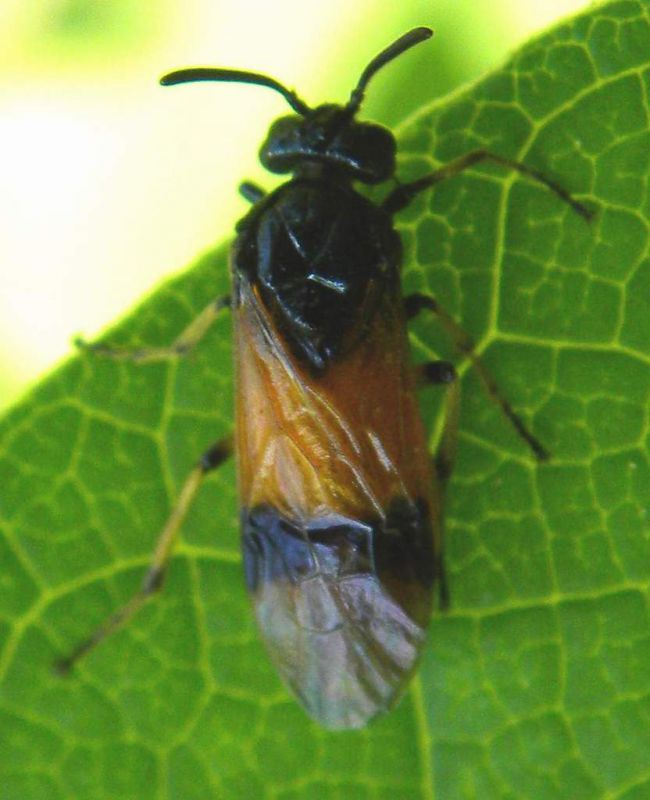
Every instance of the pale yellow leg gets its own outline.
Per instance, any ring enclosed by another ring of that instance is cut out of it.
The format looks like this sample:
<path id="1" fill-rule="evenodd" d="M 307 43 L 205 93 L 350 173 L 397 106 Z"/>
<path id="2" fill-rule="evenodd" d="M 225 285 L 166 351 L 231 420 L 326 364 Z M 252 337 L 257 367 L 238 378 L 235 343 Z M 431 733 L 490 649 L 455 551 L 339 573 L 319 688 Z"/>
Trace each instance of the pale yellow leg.
<path id="1" fill-rule="evenodd" d="M 114 347 L 100 343 L 96 344 L 86 343 L 83 339 L 77 338 L 74 343 L 78 347 L 103 357 L 121 360 L 126 360 L 142 364 L 165 360 L 186 355 L 200 342 L 223 309 L 229 306 L 230 298 L 226 296 L 213 301 L 196 316 L 169 347 L 148 347 L 138 348 Z"/>
<path id="2" fill-rule="evenodd" d="M 232 453 L 233 442 L 231 435 L 219 441 L 208 450 L 188 476 L 181 490 L 177 501 L 159 537 L 150 565 L 139 589 L 124 605 L 101 624 L 90 636 L 79 643 L 70 654 L 54 663 L 56 672 L 61 675 L 67 674 L 79 660 L 132 618 L 148 600 L 152 598 L 163 586 L 167 568 L 184 519 L 206 474 L 221 465 Z"/>

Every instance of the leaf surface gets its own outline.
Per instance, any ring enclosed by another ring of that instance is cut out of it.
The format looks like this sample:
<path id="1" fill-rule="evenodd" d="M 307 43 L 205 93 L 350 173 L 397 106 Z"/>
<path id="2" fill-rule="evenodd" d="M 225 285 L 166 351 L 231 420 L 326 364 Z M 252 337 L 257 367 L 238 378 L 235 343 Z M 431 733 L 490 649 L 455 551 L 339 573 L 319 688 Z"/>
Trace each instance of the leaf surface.
<path id="1" fill-rule="evenodd" d="M 240 571 L 233 464 L 212 475 L 187 519 L 163 597 L 84 661 L 67 681 L 50 675 L 53 663 L 137 588 L 157 535 L 186 474 L 206 445 L 228 432 L 232 424 L 230 322 L 225 316 L 187 361 L 139 367 L 78 355 L 48 377 L 0 423 L 0 783 L 2 800 L 252 798 L 535 798 L 650 798 L 650 566 L 648 422 L 650 387 L 650 259 L 648 254 L 650 195 L 650 4 L 645 0 L 622 0 L 592 9 L 527 44 L 503 69 L 420 113 L 400 129 L 402 178 L 417 176 L 475 147 L 485 147 L 547 173 L 597 211 L 590 226 L 545 189 L 518 175 L 483 165 L 441 185 L 402 214 L 406 289 L 430 291 L 467 327 L 507 397 L 553 454 L 550 462 L 538 465 L 482 391 L 474 373 L 462 367 L 464 394 L 458 462 L 447 502 L 447 547 L 453 609 L 435 617 L 418 679 L 396 710 L 363 732 L 329 734 L 308 721 L 279 684 L 254 628 Z M 209 300 L 227 290 L 226 253 L 219 250 L 158 290 L 107 337 L 114 343 L 167 344 Z M 412 330 L 416 359 L 451 352 L 431 320 L 420 319 Z M 423 395 L 423 410 L 435 437 L 434 392 Z"/>

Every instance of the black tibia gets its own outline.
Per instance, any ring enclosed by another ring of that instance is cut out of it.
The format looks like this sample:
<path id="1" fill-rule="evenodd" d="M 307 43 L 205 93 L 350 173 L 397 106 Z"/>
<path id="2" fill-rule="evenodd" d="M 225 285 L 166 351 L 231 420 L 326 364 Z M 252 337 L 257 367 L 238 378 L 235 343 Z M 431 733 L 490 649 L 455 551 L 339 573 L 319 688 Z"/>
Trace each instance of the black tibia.
<path id="1" fill-rule="evenodd" d="M 414 319 L 422 310 L 426 309 L 436 313 L 439 306 L 433 297 L 419 293 L 414 293 L 404 297 L 404 308 L 406 317 L 408 321 Z"/>
<path id="2" fill-rule="evenodd" d="M 320 374 L 367 333 L 367 324 L 388 294 L 398 291 L 401 242 L 388 215 L 350 187 L 324 178 L 297 178 L 283 185 L 259 202 L 238 225 L 233 257 L 234 281 L 247 281 L 256 287 L 278 330 L 286 339 L 295 357 L 314 374 Z"/>
<path id="3" fill-rule="evenodd" d="M 166 347 L 154 347 L 132 348 L 113 347 L 101 343 L 95 344 L 90 344 L 79 338 L 75 339 L 74 344 L 81 349 L 103 357 L 140 363 L 148 363 L 170 359 L 187 355 L 203 338 L 222 310 L 230 307 L 230 296 L 223 296 L 213 301 L 200 312 L 188 325 L 171 345 Z"/>
<path id="4" fill-rule="evenodd" d="M 261 200 L 265 197 L 266 193 L 263 189 L 253 182 L 245 181 L 239 185 L 239 191 L 243 198 L 253 204 Z"/>
<path id="5" fill-rule="evenodd" d="M 456 350 L 463 356 L 470 360 L 478 375 L 488 396 L 499 406 L 517 433 L 531 449 L 538 460 L 543 461 L 549 459 L 549 453 L 527 428 L 503 395 L 498 385 L 479 357 L 474 353 L 474 345 L 471 338 L 439 304 L 433 297 L 415 293 L 405 299 L 405 307 L 407 318 L 411 319 L 421 311 L 425 309 L 436 315 L 441 325 L 451 340 Z"/>
<path id="6" fill-rule="evenodd" d="M 452 383 L 457 377 L 455 368 L 451 362 L 441 360 L 424 363 L 415 367 L 416 383 L 419 389 L 429 385 L 444 385 Z"/>
<path id="7" fill-rule="evenodd" d="M 114 632 L 128 622 L 146 602 L 154 596 L 163 586 L 169 562 L 179 535 L 183 520 L 191 507 L 196 494 L 206 474 L 219 466 L 232 454 L 233 446 L 232 436 L 228 436 L 211 446 L 201 458 L 189 475 L 182 487 L 176 503 L 158 539 L 151 562 L 139 589 L 122 607 L 99 626 L 88 638 L 84 640 L 67 656 L 56 662 L 55 667 L 56 672 L 61 675 L 67 674 L 79 660 Z"/>
<path id="8" fill-rule="evenodd" d="M 409 205 L 418 194 L 430 188 L 434 185 L 454 176 L 482 161 L 491 161 L 507 169 L 514 170 L 545 186 L 562 200 L 569 205 L 581 216 L 588 221 L 593 217 L 593 212 L 572 197 L 570 193 L 559 184 L 546 176 L 541 172 L 526 165 L 483 149 L 478 149 L 456 159 L 437 170 L 419 179 L 399 186 L 390 193 L 383 201 L 382 208 L 390 214 L 394 214 Z"/>
<path id="9" fill-rule="evenodd" d="M 233 440 L 231 436 L 220 440 L 210 447 L 202 456 L 197 466 L 201 468 L 205 474 L 216 469 L 233 454 Z"/>

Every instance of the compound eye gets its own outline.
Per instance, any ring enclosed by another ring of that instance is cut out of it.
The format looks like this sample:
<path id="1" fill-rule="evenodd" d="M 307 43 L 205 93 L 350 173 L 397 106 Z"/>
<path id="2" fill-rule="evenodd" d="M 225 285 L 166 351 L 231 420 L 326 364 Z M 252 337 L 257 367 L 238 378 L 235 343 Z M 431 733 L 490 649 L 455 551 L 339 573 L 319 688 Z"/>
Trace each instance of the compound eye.
<path id="1" fill-rule="evenodd" d="M 360 179 L 370 184 L 383 182 L 388 179 L 394 174 L 396 166 L 396 142 L 390 131 L 378 125 L 363 123 L 358 123 L 353 130 L 353 147 L 358 156 L 358 163 L 363 175 Z"/>
<path id="2" fill-rule="evenodd" d="M 294 169 L 301 155 L 301 131 L 304 121 L 301 116 L 295 115 L 281 117 L 273 123 L 259 152 L 260 161 L 265 168 L 274 173 L 279 174 L 290 172 Z"/>

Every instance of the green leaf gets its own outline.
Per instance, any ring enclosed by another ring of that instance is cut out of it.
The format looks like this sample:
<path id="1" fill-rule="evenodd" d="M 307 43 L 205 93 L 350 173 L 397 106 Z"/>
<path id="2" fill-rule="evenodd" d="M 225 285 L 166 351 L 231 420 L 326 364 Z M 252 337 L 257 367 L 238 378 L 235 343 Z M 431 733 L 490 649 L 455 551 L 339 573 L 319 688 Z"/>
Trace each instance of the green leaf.
<path id="1" fill-rule="evenodd" d="M 397 710 L 362 732 L 330 734 L 308 721 L 274 675 L 252 623 L 239 563 L 233 464 L 211 477 L 187 519 L 162 600 L 150 604 L 133 623 L 91 654 L 66 681 L 51 675 L 51 665 L 135 590 L 182 480 L 205 446 L 230 430 L 232 415 L 229 320 L 220 320 L 193 356 L 182 362 L 138 367 L 80 355 L 46 379 L 0 423 L 0 783 L 2 800 L 77 798 L 407 798 L 650 798 L 650 631 L 648 613 L 650 569 L 648 414 L 650 391 L 650 125 L 650 4 L 645 0 L 621 0 L 591 10 L 528 44 L 501 70 L 417 115 L 400 130 L 402 177 L 416 176 L 475 147 L 485 147 L 541 170 L 588 203 L 597 215 L 589 226 L 552 194 L 519 175 L 483 165 L 438 187 L 402 215 L 408 289 L 431 290 L 471 333 L 505 393 L 554 456 L 540 466 L 483 393 L 472 370 L 463 370 L 463 401 L 458 465 L 448 495 L 447 544 L 453 610 L 435 617 L 418 677 Z M 117 343 L 168 343 L 227 281 L 226 253 L 220 250 L 159 290 L 106 338 Z M 422 319 L 413 328 L 415 356 L 449 353 L 433 322 Z M 433 392 L 422 405 L 433 430 Z"/>

